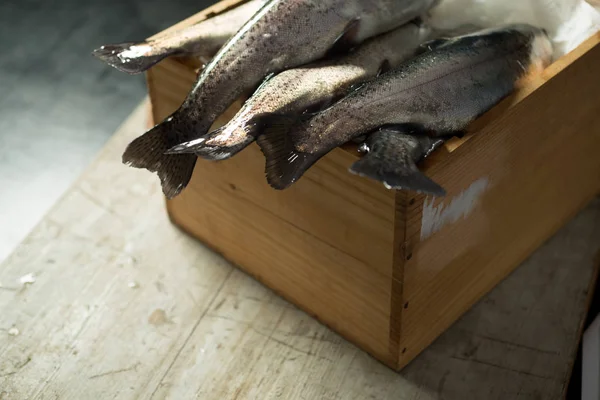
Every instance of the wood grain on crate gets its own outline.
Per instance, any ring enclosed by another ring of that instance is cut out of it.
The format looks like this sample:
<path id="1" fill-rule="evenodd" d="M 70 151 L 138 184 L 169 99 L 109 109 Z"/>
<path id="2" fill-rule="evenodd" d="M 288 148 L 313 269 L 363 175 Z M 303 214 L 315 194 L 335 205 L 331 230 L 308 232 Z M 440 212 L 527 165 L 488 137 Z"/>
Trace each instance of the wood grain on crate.
<path id="1" fill-rule="evenodd" d="M 310 298 L 307 310 L 319 309 L 317 317 L 344 333 L 393 365 L 397 362 L 390 357 L 388 339 L 390 314 L 389 303 L 392 274 L 394 192 L 380 190 L 377 182 L 358 180 L 346 171 L 356 156 L 338 148 L 320 162 L 318 168 L 312 168 L 297 185 L 274 196 L 264 177 L 264 158 L 255 144 L 233 158 L 222 162 L 198 161 L 191 182 L 182 195 L 167 203 L 169 214 L 176 224 L 202 240 L 270 286 L 279 287 L 279 293 L 297 303 Z M 154 116 L 157 121 L 164 119 L 182 102 L 195 76 L 194 69 L 172 61 L 162 63 L 148 72 Z M 224 124 L 240 106 L 238 101 L 212 127 Z M 286 266 L 279 271 L 268 262 L 274 258 Z M 351 300 L 341 295 L 348 291 L 356 294 Z M 199 202 L 204 216 L 196 218 Z M 338 318 L 344 322 L 332 324 Z"/>
<path id="2" fill-rule="evenodd" d="M 389 310 L 381 307 L 388 303 L 391 274 L 393 235 L 393 194 L 374 190 L 372 182 L 352 180 L 346 169 L 349 155 L 341 150 L 329 157 L 293 188 L 276 196 L 271 196 L 272 189 L 264 182 L 258 180 L 264 168 L 259 148 L 254 145 L 230 160 L 218 163 L 199 160 L 191 185 L 186 189 L 187 193 L 167 203 L 171 217 L 178 225 L 212 246 L 229 260 L 243 266 L 246 270 L 296 303 L 305 303 L 308 310 L 319 310 L 317 317 L 329 322 L 338 319 L 342 321 L 335 328 L 354 338 L 380 356 L 387 355 L 387 338 Z M 195 219 L 195 208 L 200 206 L 209 218 Z M 335 185 L 323 186 L 323 182 L 330 182 L 333 176 Z M 351 299 L 343 295 L 348 291 L 355 294 Z M 279 260 L 280 265 L 274 264 L 273 259 Z"/>
<path id="3" fill-rule="evenodd" d="M 350 175 L 346 169 L 358 156 L 354 147 L 336 149 L 320 161 L 291 189 L 276 194 L 264 182 L 264 159 L 254 144 L 231 160 L 215 163 L 199 161 L 190 185 L 179 198 L 166 203 L 173 221 L 291 300 L 395 368 L 403 367 L 486 292 L 511 271 L 536 247 L 597 192 L 600 187 L 594 177 L 599 169 L 597 158 L 584 156 L 573 163 L 566 162 L 581 148 L 588 155 L 599 143 L 597 128 L 581 141 L 571 141 L 558 158 L 570 166 L 561 170 L 558 162 L 543 172 L 531 169 L 552 157 L 557 143 L 569 138 L 575 126 L 600 127 L 592 100 L 573 113 L 570 109 L 578 101 L 576 86 L 567 87 L 575 60 L 579 76 L 574 85 L 592 80 L 590 66 L 597 65 L 600 36 L 595 35 L 574 51 L 558 60 L 541 74 L 522 81 L 520 89 L 473 124 L 466 138 L 453 140 L 422 164 L 425 171 L 449 190 L 449 196 L 428 205 L 431 209 L 442 209 L 447 201 L 475 184 L 485 196 L 468 220 L 459 221 L 444 231 L 420 240 L 425 197 L 399 192 L 395 196 L 376 183 Z M 156 122 L 165 119 L 182 101 L 196 78 L 195 65 L 171 58 L 147 72 Z M 558 200 L 551 197 L 556 191 L 567 195 L 541 179 L 545 176 L 574 174 L 582 166 L 586 172 L 577 180 L 560 212 L 547 213 Z M 224 124 L 240 108 L 241 98 L 212 127 Z M 544 190 L 544 207 L 528 206 L 528 202 Z M 581 95 L 590 101 L 597 87 L 589 84 Z M 501 256 L 494 255 L 504 246 L 513 246 Z M 572 130 L 558 130 L 557 119 Z M 564 98 L 559 102 L 549 101 L 558 93 Z M 512 235 L 519 223 L 528 226 Z M 577 125 L 570 122 L 574 113 L 579 117 Z M 553 132 L 552 140 L 547 140 L 545 132 Z M 353 305 L 340 312 L 348 301 Z M 342 260 L 334 267 L 336 256 Z M 233 219 L 230 209 L 238 216 Z"/>

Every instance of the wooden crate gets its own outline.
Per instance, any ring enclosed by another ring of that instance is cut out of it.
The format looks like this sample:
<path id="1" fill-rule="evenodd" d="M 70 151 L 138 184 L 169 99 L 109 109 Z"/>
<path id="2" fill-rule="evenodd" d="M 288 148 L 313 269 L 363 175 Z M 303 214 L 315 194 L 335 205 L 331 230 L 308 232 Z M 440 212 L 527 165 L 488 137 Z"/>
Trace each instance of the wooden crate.
<path id="1" fill-rule="evenodd" d="M 310 169 L 303 178 L 286 191 L 271 190 L 264 177 L 264 158 L 255 144 L 228 161 L 212 162 L 199 160 L 189 187 L 176 199 L 166 202 L 171 220 L 269 287 L 394 369 L 401 369 L 509 273 L 600 191 L 600 78 L 600 36 L 596 35 L 549 67 L 542 75 L 475 122 L 466 139 L 453 141 L 432 156 L 423 167 L 426 173 L 449 191 L 445 198 L 434 198 L 403 191 L 389 191 L 378 183 L 349 174 L 346 169 L 359 156 L 354 150 L 335 149 Z M 146 73 L 155 122 L 161 121 L 179 106 L 197 77 L 193 61 L 171 58 L 159 64 Z M 233 0 L 223 2 L 175 26 L 182 27 L 237 3 Z M 215 125 L 221 125 L 241 107 L 239 101 Z"/>

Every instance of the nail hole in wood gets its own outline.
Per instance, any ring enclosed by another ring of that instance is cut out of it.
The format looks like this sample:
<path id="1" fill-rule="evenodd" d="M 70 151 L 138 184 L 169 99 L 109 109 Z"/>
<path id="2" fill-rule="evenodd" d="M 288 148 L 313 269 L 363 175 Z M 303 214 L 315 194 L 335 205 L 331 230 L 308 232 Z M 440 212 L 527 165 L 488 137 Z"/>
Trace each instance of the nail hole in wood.
<path id="1" fill-rule="evenodd" d="M 237 190 L 237 189 L 236 185 L 232 184 L 229 184 L 230 188 L 233 190 Z"/>
<path id="2" fill-rule="evenodd" d="M 414 205 L 415 201 L 414 197 L 413 199 L 410 199 L 409 204 L 410 205 Z"/>
<path id="3" fill-rule="evenodd" d="M 404 309 L 407 309 L 409 305 L 409 304 L 407 301 L 404 305 Z"/>
<path id="4" fill-rule="evenodd" d="M 410 260 L 412 257 L 412 253 L 410 253 L 406 256 L 406 260 Z"/>
<path id="5" fill-rule="evenodd" d="M 402 354 L 406 353 L 407 349 L 408 348 L 403 348 L 402 353 Z"/>

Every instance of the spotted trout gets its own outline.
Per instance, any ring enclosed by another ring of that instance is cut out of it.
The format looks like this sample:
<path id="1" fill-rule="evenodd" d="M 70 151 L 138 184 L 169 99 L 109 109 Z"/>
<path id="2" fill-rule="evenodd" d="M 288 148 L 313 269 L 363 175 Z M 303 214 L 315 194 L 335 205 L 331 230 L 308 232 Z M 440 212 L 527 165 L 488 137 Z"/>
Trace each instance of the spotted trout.
<path id="1" fill-rule="evenodd" d="M 471 122 L 512 93 L 522 79 L 530 74 L 538 73 L 550 63 L 552 58 L 552 45 L 545 31 L 529 25 L 518 24 L 480 31 L 446 40 L 436 39 L 433 46 L 400 66 L 368 82 L 326 110 L 301 121 L 281 116 L 272 117 L 263 133 L 257 140 L 266 158 L 266 170 L 267 180 L 275 189 L 284 189 L 294 183 L 317 160 L 334 148 L 385 125 L 403 126 L 408 129 L 436 136 L 444 136 L 463 132 Z"/>
<path id="2" fill-rule="evenodd" d="M 167 57 L 177 55 L 195 55 L 204 61 L 210 60 L 227 41 L 265 4 L 268 0 L 252 0 L 239 6 L 193 25 L 180 30 L 168 32 L 153 39 L 139 42 L 128 42 L 116 44 L 108 44 L 94 50 L 92 54 L 116 69 L 131 74 L 137 74 L 145 71 Z"/>
<path id="3" fill-rule="evenodd" d="M 169 199 L 176 196 L 189 182 L 197 157 L 192 154 L 165 154 L 168 150 L 177 145 L 197 139 L 205 135 L 218 116 L 243 94 L 255 90 L 268 75 L 299 66 L 354 47 L 369 38 L 396 28 L 417 17 L 434 5 L 438 0 L 270 0 L 223 46 L 203 71 L 181 106 L 165 120 L 129 144 L 123 155 L 123 163 L 138 168 L 145 168 L 158 174 L 165 194 Z"/>
<path id="4" fill-rule="evenodd" d="M 253 142 L 260 133 L 262 126 L 261 119 L 272 114 L 301 114 L 307 111 L 326 107 L 347 92 L 350 87 L 400 64 L 414 54 L 421 44 L 429 38 L 430 30 L 419 18 L 392 31 L 367 40 L 347 55 L 284 71 L 265 82 L 244 104 L 241 110 L 223 127 L 199 139 L 181 144 L 168 152 L 172 154 L 185 153 L 194 153 L 204 158 L 213 160 L 229 158 Z"/>

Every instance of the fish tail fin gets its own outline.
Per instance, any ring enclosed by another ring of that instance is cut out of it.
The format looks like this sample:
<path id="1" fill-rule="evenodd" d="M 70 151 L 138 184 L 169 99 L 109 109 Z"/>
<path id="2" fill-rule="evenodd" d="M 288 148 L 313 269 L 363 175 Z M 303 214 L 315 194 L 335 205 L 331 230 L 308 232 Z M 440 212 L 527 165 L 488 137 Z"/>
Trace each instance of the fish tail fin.
<path id="1" fill-rule="evenodd" d="M 130 74 L 135 74 L 142 73 L 168 56 L 175 54 L 175 51 L 165 48 L 156 53 L 156 48 L 152 46 L 149 42 L 144 41 L 142 42 L 127 42 L 116 44 L 105 45 L 93 50 L 92 54 L 99 59 L 120 71 Z"/>
<path id="2" fill-rule="evenodd" d="M 217 129 L 198 139 L 179 144 L 168 150 L 166 154 L 195 154 L 200 157 L 209 160 L 222 160 L 230 158 L 241 151 L 256 140 L 259 130 L 258 122 L 249 122 L 237 128 L 231 125 L 234 121 L 233 119 L 231 122 Z M 232 130 L 242 130 L 242 132 L 238 132 L 233 137 L 229 137 Z"/>
<path id="3" fill-rule="evenodd" d="M 187 185 L 191 178 L 197 157 L 191 154 L 171 155 L 164 153 L 181 137 L 181 133 L 173 123 L 172 117 L 162 122 L 131 142 L 127 147 L 122 157 L 123 163 L 136 168 L 144 168 L 152 172 L 156 172 L 160 179 L 163 192 L 167 198 L 171 199 L 179 194 Z"/>
<path id="4" fill-rule="evenodd" d="M 386 168 L 386 164 L 381 162 L 378 158 L 373 156 L 371 153 L 368 153 L 350 166 L 349 171 L 357 175 L 370 178 L 381 182 L 389 189 L 405 189 L 441 197 L 446 195 L 445 189 L 422 173 L 415 165 L 400 172 L 393 164 Z"/>
<path id="5" fill-rule="evenodd" d="M 281 190 L 289 187 L 303 175 L 305 171 L 321 158 L 322 155 L 300 152 L 296 150 L 294 143 L 288 132 L 293 125 L 298 122 L 298 117 L 289 117 L 277 115 L 271 115 L 263 118 L 264 127 L 261 135 L 257 137 L 257 142 L 263 153 L 266 159 L 266 164 L 265 171 L 268 183 L 275 189 Z"/>

